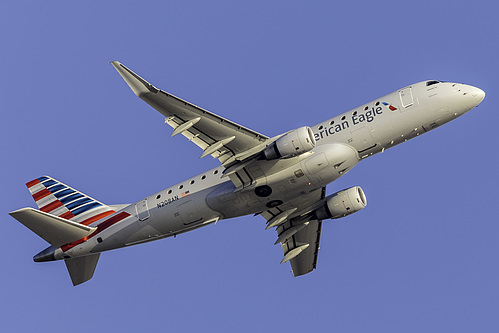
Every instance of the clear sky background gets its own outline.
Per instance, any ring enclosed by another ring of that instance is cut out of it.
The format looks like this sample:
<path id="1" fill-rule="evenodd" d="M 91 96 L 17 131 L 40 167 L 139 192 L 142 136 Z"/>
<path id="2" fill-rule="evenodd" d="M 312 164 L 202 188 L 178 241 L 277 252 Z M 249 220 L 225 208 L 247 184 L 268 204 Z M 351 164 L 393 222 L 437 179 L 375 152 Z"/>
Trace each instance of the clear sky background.
<path id="1" fill-rule="evenodd" d="M 498 69 L 498 5 L 492 1 L 196 1 L 178 1 L 114 1 L 89 3 L 69 1 L 11 1 L 0 5 L 1 64 L 0 69 L 0 138 L 2 182 L 0 207 L 1 223 L 0 325 L 2 331 L 70 332 L 142 331 L 199 332 L 499 332 L 499 222 L 497 217 Z M 119 60 L 158 87 L 270 137 L 304 125 L 312 125 L 415 82 L 432 79 L 467 83 L 482 88 L 488 95 L 478 108 L 437 130 L 364 161 L 344 177 L 327 187 L 329 194 L 354 185 L 362 186 L 368 198 L 368 208 L 348 218 L 324 222 L 317 271 L 295 279 L 288 264 L 280 265 L 282 253 L 273 230 L 266 231 L 264 218 L 250 216 L 221 222 L 177 237 L 102 254 L 93 279 L 73 288 L 64 263 L 33 263 L 32 256 L 47 246 L 44 241 L 6 214 L 16 209 L 35 205 L 24 184 L 46 173 L 108 204 L 131 203 L 217 165 L 217 159 L 199 159 L 201 150 L 181 136 L 173 138 L 161 115 L 135 96 L 108 61 Z"/>

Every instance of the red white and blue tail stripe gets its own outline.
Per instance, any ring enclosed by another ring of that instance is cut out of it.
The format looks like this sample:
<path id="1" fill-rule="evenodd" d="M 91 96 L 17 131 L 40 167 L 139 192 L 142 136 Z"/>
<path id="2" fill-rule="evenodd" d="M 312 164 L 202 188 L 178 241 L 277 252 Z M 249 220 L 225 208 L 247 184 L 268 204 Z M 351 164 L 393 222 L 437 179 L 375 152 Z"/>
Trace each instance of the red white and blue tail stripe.
<path id="1" fill-rule="evenodd" d="M 47 213 L 75 222 L 88 225 L 116 212 L 112 208 L 62 183 L 48 176 L 42 176 L 27 183 L 26 185 L 40 210 Z"/>

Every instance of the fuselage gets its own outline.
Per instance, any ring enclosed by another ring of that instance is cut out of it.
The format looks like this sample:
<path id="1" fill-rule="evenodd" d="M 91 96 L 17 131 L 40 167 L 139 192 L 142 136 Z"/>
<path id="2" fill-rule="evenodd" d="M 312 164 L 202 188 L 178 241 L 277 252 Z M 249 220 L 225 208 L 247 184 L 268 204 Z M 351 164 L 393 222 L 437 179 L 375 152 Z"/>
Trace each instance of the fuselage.
<path id="1" fill-rule="evenodd" d="M 239 190 L 228 177 L 223 177 L 224 166 L 218 167 L 174 185 L 166 189 L 125 207 L 102 221 L 96 221 L 91 226 L 97 226 L 108 221 L 105 229 L 83 242 L 54 249 L 54 259 L 59 259 L 82 256 L 172 236 L 198 228 L 223 219 L 259 213 L 269 208 L 278 206 L 285 209 L 288 202 L 306 193 L 322 188 L 342 176 L 362 160 L 429 131 L 462 115 L 479 104 L 485 96 L 483 90 L 467 85 L 447 82 L 425 81 L 401 89 L 322 122 L 311 127 L 317 144 L 313 150 L 291 158 L 261 161 L 256 169 L 248 170 L 256 176 L 253 185 Z M 272 189 L 271 195 L 263 197 L 256 194 L 254 189 L 264 184 Z"/>

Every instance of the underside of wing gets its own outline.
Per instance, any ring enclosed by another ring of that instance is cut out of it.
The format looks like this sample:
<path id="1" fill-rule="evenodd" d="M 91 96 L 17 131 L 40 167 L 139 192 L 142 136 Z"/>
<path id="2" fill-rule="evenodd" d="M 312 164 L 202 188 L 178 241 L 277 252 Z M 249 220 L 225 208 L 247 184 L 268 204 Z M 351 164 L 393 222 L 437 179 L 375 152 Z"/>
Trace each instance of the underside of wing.
<path id="1" fill-rule="evenodd" d="M 273 208 L 260 214 L 265 217 L 268 221 L 267 229 L 276 226 L 278 237 L 276 244 L 280 243 L 283 251 L 284 257 L 281 263 L 290 262 L 294 276 L 298 276 L 306 274 L 315 269 L 317 264 L 322 221 L 316 218 L 314 212 L 318 207 L 325 196 L 325 188 L 323 188 L 304 195 L 297 199 L 280 207 Z"/>
<path id="2" fill-rule="evenodd" d="M 292 237 L 285 242 L 281 244 L 283 251 L 285 255 L 292 252 L 293 250 L 301 252 L 298 255 L 289 260 L 293 271 L 294 276 L 298 276 L 306 274 L 310 272 L 316 268 L 318 256 L 320 237 L 322 222 L 321 220 L 309 220 L 307 226 L 293 235 Z M 291 221 L 287 229 L 294 227 Z"/>
<path id="3" fill-rule="evenodd" d="M 181 134 L 204 150 L 200 157 L 210 155 L 218 159 L 224 164 L 229 164 L 237 160 L 241 160 L 255 152 L 259 151 L 264 148 L 269 138 L 256 132 L 210 112 L 172 95 L 162 90 L 156 88 L 152 85 L 119 62 L 113 60 L 112 64 L 134 92 L 139 97 L 166 117 L 165 122 L 174 128 L 172 136 Z"/>

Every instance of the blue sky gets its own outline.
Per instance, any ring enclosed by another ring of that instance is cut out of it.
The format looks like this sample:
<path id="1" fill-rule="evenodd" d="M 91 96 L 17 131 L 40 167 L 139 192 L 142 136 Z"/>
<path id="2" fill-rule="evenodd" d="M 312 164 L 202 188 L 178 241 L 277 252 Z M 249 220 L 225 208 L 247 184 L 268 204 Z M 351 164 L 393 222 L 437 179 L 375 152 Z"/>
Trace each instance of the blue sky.
<path id="1" fill-rule="evenodd" d="M 498 242 L 496 148 L 498 89 L 497 5 L 492 2 L 446 1 L 403 2 L 383 0 L 374 2 L 290 1 L 215 1 L 83 2 L 51 1 L 11 2 L 0 5 L 1 59 L 0 146 L 3 158 L 1 253 L 4 273 L 0 275 L 0 317 L 3 329 L 10 331 L 115 331 L 130 332 L 159 330 L 177 332 L 331 331 L 340 332 L 497 332 L 499 328 Z M 178 237 L 102 254 L 93 280 L 73 288 L 63 262 L 34 264 L 31 257 L 48 245 L 6 213 L 27 206 L 35 207 L 24 183 L 46 173 L 108 204 L 130 203 L 217 165 L 217 160 L 199 158 L 201 150 L 180 136 L 172 138 L 160 114 L 136 98 L 108 61 L 119 60 L 158 87 L 270 137 L 304 125 L 312 125 L 412 83 L 428 79 L 462 82 L 482 88 L 488 94 L 479 108 L 437 130 L 364 161 L 343 178 L 328 186 L 328 193 L 359 184 L 368 196 L 368 208 L 350 217 L 324 223 L 317 271 L 300 278 L 293 278 L 288 265 L 279 265 L 282 255 L 274 231 L 265 231 L 264 218 L 251 216 L 221 222 Z"/>

